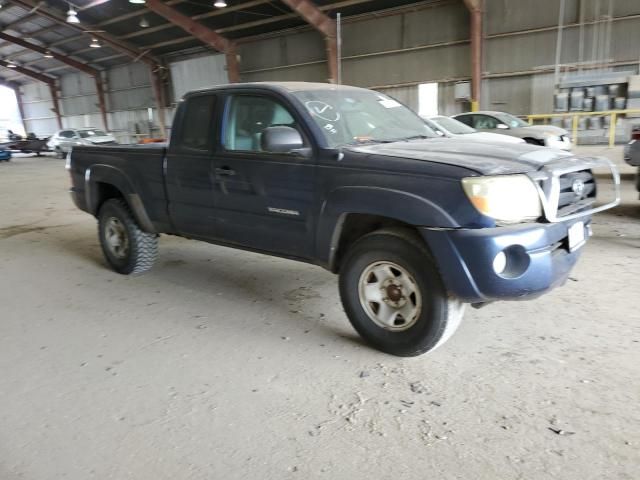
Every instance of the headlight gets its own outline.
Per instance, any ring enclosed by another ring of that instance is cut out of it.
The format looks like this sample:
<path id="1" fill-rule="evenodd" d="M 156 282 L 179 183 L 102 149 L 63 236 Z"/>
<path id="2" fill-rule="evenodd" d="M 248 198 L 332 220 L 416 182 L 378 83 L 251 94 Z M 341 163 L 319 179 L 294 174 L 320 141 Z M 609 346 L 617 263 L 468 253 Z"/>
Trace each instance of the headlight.
<path id="1" fill-rule="evenodd" d="M 515 223 L 538 219 L 542 214 L 542 209 L 539 194 L 532 180 L 524 174 L 510 175 L 462 178 L 463 189 L 473 205 L 479 212 L 494 219 L 500 223 Z"/>

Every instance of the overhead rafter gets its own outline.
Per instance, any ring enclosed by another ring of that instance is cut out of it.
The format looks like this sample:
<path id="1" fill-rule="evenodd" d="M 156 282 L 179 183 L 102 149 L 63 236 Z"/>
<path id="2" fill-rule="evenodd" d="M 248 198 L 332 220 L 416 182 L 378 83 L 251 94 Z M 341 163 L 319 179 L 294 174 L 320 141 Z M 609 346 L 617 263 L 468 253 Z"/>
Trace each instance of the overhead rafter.
<path id="1" fill-rule="evenodd" d="M 9 67 L 9 63 L 2 60 L 0 60 L 0 66 L 11 69 L 22 75 L 48 85 L 52 99 L 54 112 L 56 116 L 59 128 L 62 128 L 62 120 L 59 105 L 58 93 L 56 83 L 56 79 L 43 74 L 21 66 L 15 65 L 13 67 Z"/>
<path id="2" fill-rule="evenodd" d="M 336 26 L 336 22 L 319 9 L 317 5 L 309 0 L 281 0 L 317 30 L 324 35 L 327 48 L 327 58 L 329 73 L 329 81 L 333 83 L 337 82 L 338 74 L 337 41 Z"/>
<path id="3" fill-rule="evenodd" d="M 229 81 L 233 83 L 239 81 L 239 69 L 236 50 L 235 43 L 231 41 L 200 23 L 197 22 L 188 16 L 184 15 L 160 0 L 146 0 L 146 6 L 152 11 L 168 20 L 168 21 L 181 28 L 204 43 L 225 54 Z"/>
<path id="4" fill-rule="evenodd" d="M 75 24 L 67 23 L 65 18 L 53 10 L 36 3 L 35 0 L 8 0 L 9 2 L 27 9 L 34 9 L 38 6 L 36 12 L 38 15 L 102 41 L 113 49 L 122 53 L 137 61 L 141 61 L 145 63 L 149 66 L 151 72 L 153 89 L 158 111 L 158 119 L 163 137 L 166 133 L 164 118 L 164 111 L 166 104 L 163 81 L 159 76 L 163 69 L 162 62 L 147 51 L 141 50 L 134 46 L 111 35 L 104 32 L 95 32 L 92 27 L 81 24 Z"/>
<path id="5" fill-rule="evenodd" d="M 38 17 L 38 13 L 32 12 L 24 16 L 19 18 L 11 23 L 4 25 L 4 30 L 12 30 L 16 27 L 22 24 L 33 20 Z M 94 0 L 87 5 L 75 7 L 78 12 L 84 11 L 94 7 L 105 3 L 110 0 Z"/>
<path id="6" fill-rule="evenodd" d="M 8 34 L 0 32 L 0 39 L 33 51 L 40 53 L 44 55 L 48 53 L 57 60 L 77 70 L 87 74 L 94 78 L 95 85 L 98 98 L 99 106 L 104 125 L 105 130 L 108 130 L 107 114 L 106 109 L 106 102 L 102 77 L 100 71 L 96 69 L 62 54 L 55 52 L 36 44 Z"/>
<path id="7" fill-rule="evenodd" d="M 38 15 L 97 39 L 107 44 L 112 48 L 125 54 L 132 58 L 137 59 L 155 67 L 161 65 L 161 62 L 156 58 L 140 50 L 136 47 L 130 44 L 104 32 L 99 32 L 95 31 L 94 27 L 86 25 L 80 23 L 74 24 L 66 22 L 66 18 L 59 14 L 55 11 L 41 5 L 36 11 Z M 7 0 L 10 2 L 25 8 L 31 9 L 36 8 L 38 4 L 33 0 Z"/>

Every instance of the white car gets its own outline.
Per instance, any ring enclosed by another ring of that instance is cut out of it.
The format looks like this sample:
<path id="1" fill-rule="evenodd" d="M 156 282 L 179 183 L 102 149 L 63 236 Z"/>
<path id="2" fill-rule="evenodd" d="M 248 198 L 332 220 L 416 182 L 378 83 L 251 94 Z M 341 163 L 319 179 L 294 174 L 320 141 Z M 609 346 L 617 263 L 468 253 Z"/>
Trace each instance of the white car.
<path id="1" fill-rule="evenodd" d="M 526 143 L 523 139 L 501 134 L 485 132 L 480 132 L 455 119 L 444 116 L 433 116 L 431 117 L 423 117 L 423 120 L 439 135 L 446 137 L 455 137 L 486 142 L 498 142 L 515 144 L 516 143 Z"/>
<path id="2" fill-rule="evenodd" d="M 59 157 L 64 157 L 64 155 L 70 151 L 73 146 L 80 145 L 101 145 L 117 143 L 114 136 L 102 130 L 88 127 L 86 128 L 72 129 L 72 128 L 60 130 L 51 136 L 47 145 L 52 150 L 56 152 Z"/>

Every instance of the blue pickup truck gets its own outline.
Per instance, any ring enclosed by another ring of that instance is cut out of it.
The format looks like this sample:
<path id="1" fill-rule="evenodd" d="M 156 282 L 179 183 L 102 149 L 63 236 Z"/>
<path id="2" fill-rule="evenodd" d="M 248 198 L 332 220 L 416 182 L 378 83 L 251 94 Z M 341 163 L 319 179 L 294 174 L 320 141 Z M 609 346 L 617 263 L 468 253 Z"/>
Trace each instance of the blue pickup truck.
<path id="1" fill-rule="evenodd" d="M 529 145 L 492 144 L 438 137 L 415 113 L 388 96 L 367 89 L 316 83 L 257 83 L 227 85 L 189 93 L 178 104 L 169 145 L 74 147 L 67 159 L 75 205 L 98 218 L 99 237 L 106 260 L 114 270 L 125 275 L 149 270 L 157 256 L 159 234 L 169 234 L 316 264 L 339 274 L 339 290 L 344 309 L 354 328 L 374 347 L 394 355 L 413 356 L 433 350 L 449 338 L 461 321 L 465 304 L 479 305 L 498 300 L 522 300 L 536 297 L 565 282 L 591 232 L 591 213 L 616 205 L 619 195 L 606 204 L 596 205 L 597 185 L 592 169 L 603 166 L 617 185 L 617 173 L 607 160 L 578 157 L 566 152 Z"/>

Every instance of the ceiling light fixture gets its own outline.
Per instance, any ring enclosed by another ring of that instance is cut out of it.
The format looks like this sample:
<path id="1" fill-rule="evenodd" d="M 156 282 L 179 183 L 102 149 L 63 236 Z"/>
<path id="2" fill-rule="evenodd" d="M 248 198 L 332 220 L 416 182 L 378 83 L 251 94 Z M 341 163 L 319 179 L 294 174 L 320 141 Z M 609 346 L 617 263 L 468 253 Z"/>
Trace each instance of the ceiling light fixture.
<path id="1" fill-rule="evenodd" d="M 142 28 L 148 28 L 150 25 L 146 17 L 142 17 L 139 23 L 139 26 Z"/>
<path id="2" fill-rule="evenodd" d="M 81 23 L 80 22 L 78 18 L 78 13 L 76 10 L 75 11 L 71 5 L 69 5 L 69 9 L 67 13 L 66 23 L 77 24 Z"/>
<path id="3" fill-rule="evenodd" d="M 16 68 L 17 66 L 16 64 L 11 61 L 8 61 L 7 64 L 7 68 Z"/>
<path id="4" fill-rule="evenodd" d="M 129 3 L 136 4 L 144 4 L 145 2 L 145 0 L 129 0 Z"/>
<path id="5" fill-rule="evenodd" d="M 89 46 L 91 48 L 101 48 L 101 44 L 99 43 L 98 39 L 94 37 L 91 42 Z"/>
<path id="6" fill-rule="evenodd" d="M 44 58 L 51 59 L 49 58 L 54 58 L 52 53 L 48 50 L 47 49 L 43 55 Z"/>
<path id="7" fill-rule="evenodd" d="M 214 4 L 214 7 L 221 8 L 227 7 L 227 4 L 225 0 L 216 0 Z"/>

